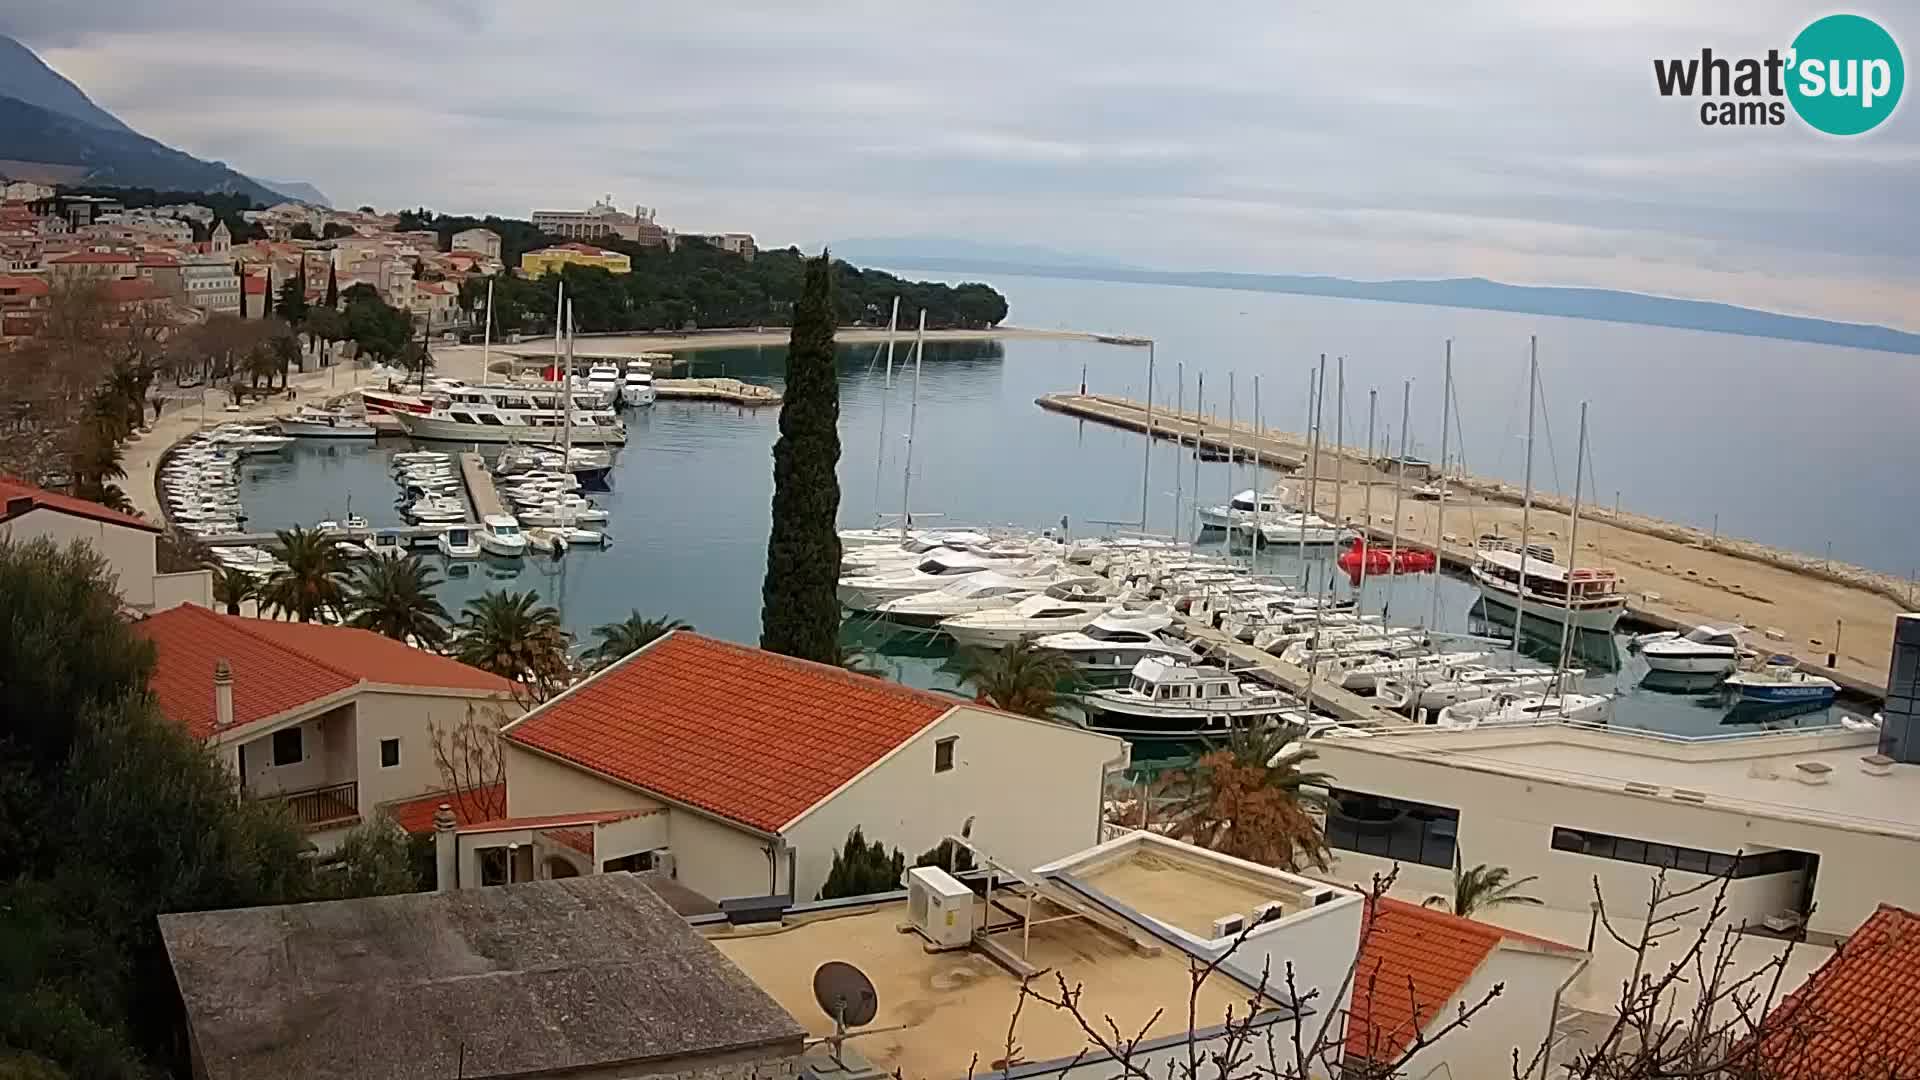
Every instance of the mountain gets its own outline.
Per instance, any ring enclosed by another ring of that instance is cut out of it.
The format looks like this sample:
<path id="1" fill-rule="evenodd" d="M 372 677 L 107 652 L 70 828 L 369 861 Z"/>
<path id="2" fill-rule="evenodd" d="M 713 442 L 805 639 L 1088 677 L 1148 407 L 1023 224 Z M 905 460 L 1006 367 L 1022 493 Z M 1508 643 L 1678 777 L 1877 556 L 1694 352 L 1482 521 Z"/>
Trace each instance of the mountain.
<path id="1" fill-rule="evenodd" d="M 32 50 L 12 37 L 0 34 L 0 151 L 8 175 L 45 182 L 106 184 L 175 190 L 240 193 L 266 205 L 292 199 L 329 205 L 323 193 L 303 182 L 260 182 L 218 162 L 203 161 L 142 135 L 90 100 L 79 87 L 44 63 Z M 35 174 L 33 163 L 57 166 Z"/>
<path id="2" fill-rule="evenodd" d="M 276 180 L 260 178 L 258 182 L 275 192 L 289 199 L 315 206 L 331 208 L 332 204 L 326 195 L 314 186 L 305 182 Z"/>
<path id="3" fill-rule="evenodd" d="M 266 204 L 282 201 L 278 195 L 222 163 L 204 161 L 128 130 L 114 130 L 90 124 L 15 98 L 0 96 L 0 145 L 11 162 L 43 163 L 84 168 L 81 182 L 102 185 L 150 187 L 166 190 L 235 193 Z M 28 171 L 10 163 L 9 172 Z"/>
<path id="4" fill-rule="evenodd" d="M 133 130 L 111 114 L 94 103 L 73 83 L 48 66 L 27 47 L 11 37 L 0 35 L 0 94 L 109 131 L 133 135 Z"/>
<path id="5" fill-rule="evenodd" d="M 1721 303 L 1603 289 L 1514 285 L 1481 278 L 1367 281 L 1308 275 L 1277 275 L 1207 271 L 1189 272 L 900 256 L 882 262 L 887 269 L 949 271 L 974 274 L 994 273 L 1043 277 L 1257 291 L 1488 310 L 1649 325 L 1790 340 L 1920 355 L 1920 335 L 1879 325 L 1848 323 L 1779 313 Z"/>

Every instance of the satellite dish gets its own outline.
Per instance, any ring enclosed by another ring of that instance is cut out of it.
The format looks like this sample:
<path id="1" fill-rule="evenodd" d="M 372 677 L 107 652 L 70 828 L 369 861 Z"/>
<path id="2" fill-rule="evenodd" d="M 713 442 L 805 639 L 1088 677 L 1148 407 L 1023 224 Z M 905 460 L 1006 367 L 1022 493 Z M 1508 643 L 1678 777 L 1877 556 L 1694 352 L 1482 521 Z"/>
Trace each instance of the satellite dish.
<path id="1" fill-rule="evenodd" d="M 851 964 L 839 961 L 829 961 L 819 966 L 813 976 L 813 989 L 817 1003 L 842 1029 L 871 1023 L 877 1014 L 878 1002 L 877 992 L 868 977 L 859 969 Z"/>

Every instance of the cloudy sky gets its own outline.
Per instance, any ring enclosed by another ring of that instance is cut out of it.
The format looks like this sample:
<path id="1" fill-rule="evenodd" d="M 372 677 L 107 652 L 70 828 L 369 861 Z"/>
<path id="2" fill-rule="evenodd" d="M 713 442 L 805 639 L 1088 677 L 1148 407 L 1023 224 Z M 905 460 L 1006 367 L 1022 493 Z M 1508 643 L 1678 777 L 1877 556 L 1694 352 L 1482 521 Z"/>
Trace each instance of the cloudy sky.
<path id="1" fill-rule="evenodd" d="M 683 230 L 750 230 L 766 245 L 922 234 L 1035 245 L 1153 267 L 1323 273 L 1366 278 L 1479 274 L 1509 281 L 1620 287 L 1920 328 L 1920 124 L 1912 101 L 1871 136 L 1841 142 L 1801 128 L 1703 128 L 1694 105 L 1654 93 L 1653 56 L 1760 55 L 1830 8 L 1785 0 L 1609 0 L 1605 3 L 1451 2 L 946 3 L 389 0 L 246 0 L 31 0 L 0 6 L 0 30 L 20 38 L 130 125 L 167 143 L 261 176 L 312 181 L 339 203 L 511 214 L 586 203 L 601 194 L 658 207 L 662 222 Z M 1883 2 L 1882 22 L 1905 43 L 1920 41 L 1920 15 Z"/>

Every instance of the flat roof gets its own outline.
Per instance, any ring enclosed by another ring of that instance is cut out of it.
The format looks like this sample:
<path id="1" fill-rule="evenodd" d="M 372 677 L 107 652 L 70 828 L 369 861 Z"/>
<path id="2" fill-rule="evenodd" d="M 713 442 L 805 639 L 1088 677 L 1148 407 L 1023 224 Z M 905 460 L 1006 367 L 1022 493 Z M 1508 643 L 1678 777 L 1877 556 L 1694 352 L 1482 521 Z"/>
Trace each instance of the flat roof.
<path id="1" fill-rule="evenodd" d="M 1298 908 L 1299 892 L 1221 864 L 1203 863 L 1160 848 L 1133 847 L 1098 865 L 1074 869 L 1071 877 L 1143 914 L 1205 940 L 1215 939 L 1213 924 L 1216 918 L 1237 914 L 1250 917 L 1260 905 L 1278 901 L 1290 908 Z"/>
<path id="2" fill-rule="evenodd" d="M 1020 980 L 976 949 L 929 953 L 920 936 L 898 930 L 908 917 L 904 899 L 836 913 L 770 931 L 713 929 L 712 943 L 801 1021 L 811 1035 L 830 1034 L 834 1027 L 815 1002 L 810 982 L 817 966 L 830 959 L 850 962 L 866 973 L 876 988 L 880 1008 L 871 1028 L 900 1026 L 850 1043 L 883 1072 L 924 1080 L 964 1076 L 978 1054 L 977 1076 L 1002 1067 L 1010 1019 L 1020 1000 Z M 1041 922 L 1068 913 L 1044 900 L 1035 900 L 1028 962 L 1045 971 L 1034 988 L 1051 996 L 1058 993 L 1057 974 L 1070 986 L 1085 984 L 1082 1010 L 1092 1020 L 1108 1015 L 1131 1038 L 1159 1010 L 1165 1010 L 1147 1033 L 1147 1039 L 1184 1034 L 1191 983 L 1188 954 L 1169 947 L 1146 954 L 1122 938 L 1078 917 Z M 1069 1058 L 1090 1045 L 1071 1014 L 1029 1000 L 1021 1013 L 1015 1040 L 1023 1063 Z M 1217 974 L 1200 988 L 1196 1026 L 1221 1024 L 1229 1007 L 1244 1016 L 1250 991 L 1230 978 Z M 1018 926 L 994 939 L 1019 955 L 1021 943 Z M 1026 900 L 1009 898 L 1009 905 L 1024 912 Z M 1004 912 L 995 914 L 995 925 L 1010 921 Z"/>
<path id="3" fill-rule="evenodd" d="M 325 1075 L 381 1080 L 508 1077 L 691 1059 L 754 1050 L 798 1054 L 803 1033 L 794 1019 L 632 874 L 614 874 L 477 889 L 160 916 L 160 926 L 208 1080 L 262 1080 Z"/>
<path id="4" fill-rule="evenodd" d="M 1631 794 L 1738 811 L 1743 814 L 1920 839 L 1920 767 L 1895 764 L 1884 776 L 1867 773 L 1861 759 L 1877 753 L 1877 733 L 1832 728 L 1686 740 L 1648 733 L 1553 724 L 1502 726 L 1456 731 L 1416 725 L 1374 731 L 1378 738 L 1321 743 L 1324 753 L 1352 752 L 1414 757 L 1430 763 L 1615 791 L 1636 785 Z M 1822 784 L 1802 783 L 1801 775 L 1824 775 Z M 1800 770 L 1803 762 L 1826 766 L 1826 772 Z M 1336 764 L 1329 771 L 1344 777 Z"/>

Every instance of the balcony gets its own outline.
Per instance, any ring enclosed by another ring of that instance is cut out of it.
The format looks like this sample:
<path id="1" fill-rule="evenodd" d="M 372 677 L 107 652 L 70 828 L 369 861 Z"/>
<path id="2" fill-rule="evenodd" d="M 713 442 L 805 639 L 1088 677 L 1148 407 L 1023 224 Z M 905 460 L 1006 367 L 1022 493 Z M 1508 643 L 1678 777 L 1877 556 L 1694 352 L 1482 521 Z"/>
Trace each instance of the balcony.
<path id="1" fill-rule="evenodd" d="M 349 781 L 268 797 L 285 805 L 293 822 L 310 832 L 352 823 L 359 819 L 357 781 Z"/>

